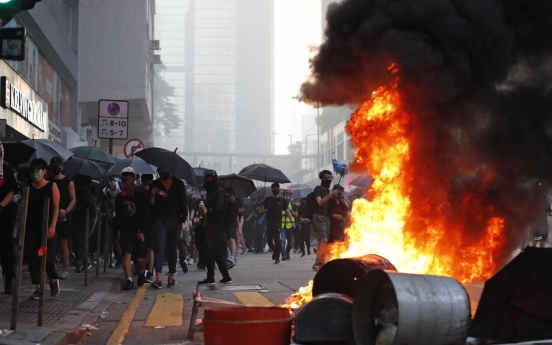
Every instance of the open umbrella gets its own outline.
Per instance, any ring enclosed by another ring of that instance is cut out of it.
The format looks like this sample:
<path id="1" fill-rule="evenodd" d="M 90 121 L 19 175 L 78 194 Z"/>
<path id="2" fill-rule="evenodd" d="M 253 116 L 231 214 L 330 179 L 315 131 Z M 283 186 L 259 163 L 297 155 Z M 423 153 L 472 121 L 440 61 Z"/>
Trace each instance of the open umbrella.
<path id="1" fill-rule="evenodd" d="M 246 167 L 240 171 L 239 175 L 247 177 L 251 179 L 266 182 L 291 183 L 291 181 L 287 178 L 283 172 L 278 169 L 269 166 L 265 164 L 254 164 Z"/>
<path id="2" fill-rule="evenodd" d="M 134 154 L 148 163 L 157 167 L 169 173 L 175 177 L 186 180 L 187 183 L 192 184 L 192 181 L 195 181 L 195 175 L 193 170 L 189 163 L 174 151 L 170 151 L 162 148 L 153 147 L 151 148 L 147 148 Z"/>
<path id="3" fill-rule="evenodd" d="M 371 182 L 371 178 L 367 176 L 358 176 L 349 183 L 349 185 L 366 188 L 365 187 Z"/>
<path id="4" fill-rule="evenodd" d="M 12 166 L 16 166 L 29 161 L 36 150 L 33 148 L 20 141 L 7 140 L 2 142 L 4 149 L 4 161 L 8 163 Z"/>
<path id="5" fill-rule="evenodd" d="M 332 164 L 334 168 L 334 170 L 339 176 L 340 174 L 340 180 L 339 178 L 338 185 L 344 175 L 348 174 L 348 170 L 347 165 L 346 163 L 341 162 L 334 158 L 332 158 Z"/>
<path id="6" fill-rule="evenodd" d="M 96 163 L 91 160 L 78 157 L 73 157 L 67 161 L 64 165 L 64 174 L 70 178 L 74 178 L 78 175 L 84 175 L 88 176 L 92 179 L 100 179 L 106 174 L 106 170 Z"/>
<path id="7" fill-rule="evenodd" d="M 103 162 L 111 164 L 115 164 L 118 160 L 106 151 L 94 146 L 81 146 L 77 147 L 71 149 L 75 156 L 95 161 Z"/>
<path id="8" fill-rule="evenodd" d="M 35 149 L 36 151 L 32 157 L 41 158 L 49 162 L 54 156 L 60 157 L 64 161 L 66 161 L 74 155 L 74 153 L 56 142 L 50 140 L 44 139 L 32 139 L 23 141 L 23 143 Z"/>
<path id="9" fill-rule="evenodd" d="M 218 182 L 225 187 L 233 187 L 235 194 L 235 198 L 245 198 L 249 196 L 257 190 L 252 180 L 246 177 L 240 176 L 236 174 L 230 174 L 228 175 L 222 175 L 218 177 Z"/>
<path id="10" fill-rule="evenodd" d="M 552 248 L 540 248 L 528 247 L 486 282 L 469 333 L 470 337 L 492 340 L 498 342 L 511 342 L 532 341 L 550 339 L 552 335 Z"/>
<path id="11" fill-rule="evenodd" d="M 108 175 L 113 176 L 119 176 L 123 168 L 129 167 L 133 168 L 137 174 L 156 174 L 156 169 L 142 159 L 138 157 L 130 157 L 132 158 L 124 159 L 120 160 L 108 170 Z"/>
<path id="12" fill-rule="evenodd" d="M 292 190 L 292 198 L 306 198 L 312 191 L 313 193 L 313 188 L 310 186 L 306 184 L 293 184 L 286 187 Z"/>
<path id="13" fill-rule="evenodd" d="M 260 197 L 265 198 L 272 196 L 272 192 L 270 187 L 268 187 L 264 186 L 266 187 L 261 187 L 256 191 L 249 196 L 252 199 L 256 199 Z M 280 188 L 280 193 L 282 190 L 282 188 Z"/>

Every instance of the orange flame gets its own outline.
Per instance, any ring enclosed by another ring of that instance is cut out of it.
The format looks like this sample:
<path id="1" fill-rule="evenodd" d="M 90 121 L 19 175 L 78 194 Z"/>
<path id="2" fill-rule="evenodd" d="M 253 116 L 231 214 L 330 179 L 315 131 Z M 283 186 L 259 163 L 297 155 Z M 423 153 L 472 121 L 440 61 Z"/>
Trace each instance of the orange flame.
<path id="1" fill-rule="evenodd" d="M 289 309 L 294 310 L 298 308 L 302 305 L 311 301 L 312 297 L 313 280 L 310 280 L 308 286 L 302 287 L 295 294 L 291 295 L 281 307 Z"/>
<path id="2" fill-rule="evenodd" d="M 445 222 L 445 212 L 450 204 L 445 200 L 437 207 L 424 202 L 414 208 L 412 204 L 412 194 L 417 182 L 408 172 L 414 163 L 411 158 L 412 152 L 412 128 L 418 119 L 403 108 L 396 77 L 390 85 L 382 87 L 373 92 L 371 99 L 362 104 L 353 115 L 346 128 L 356 146 L 355 159 L 352 168 L 358 171 L 369 171 L 374 181 L 367 191 L 371 200 L 357 199 L 353 205 L 350 225 L 346 232 L 346 240 L 342 243 L 335 243 L 329 248 L 331 259 L 357 257 L 367 254 L 376 254 L 387 258 L 400 272 L 451 276 L 463 283 L 476 280 L 487 280 L 498 268 L 494 256 L 498 253 L 501 235 L 504 228 L 504 220 L 497 217 L 478 218 L 485 227 L 485 233 L 477 239 L 466 235 L 461 224 L 451 225 Z M 292 308 L 300 306 L 302 301 L 311 300 L 310 289 L 306 289 L 307 296 L 295 294 L 286 304 Z M 462 201 L 466 210 L 477 209 L 477 195 L 466 195 Z M 394 64 L 389 69 L 394 78 L 398 70 Z M 490 175 L 483 183 L 490 183 Z"/>

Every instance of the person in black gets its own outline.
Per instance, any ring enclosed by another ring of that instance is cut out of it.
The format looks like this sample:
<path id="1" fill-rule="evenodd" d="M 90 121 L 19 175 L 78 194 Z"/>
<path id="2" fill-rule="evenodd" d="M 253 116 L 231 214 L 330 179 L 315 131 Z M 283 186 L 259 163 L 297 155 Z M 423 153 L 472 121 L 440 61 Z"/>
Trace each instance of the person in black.
<path id="1" fill-rule="evenodd" d="M 332 173 L 328 170 L 324 170 L 319 173 L 319 177 L 321 180 L 321 184 L 314 189 L 313 193 L 316 201 L 314 215 L 313 214 L 312 224 L 315 236 L 317 240 L 317 259 L 312 269 L 317 270 L 325 263 L 326 255 L 326 248 L 330 227 L 330 221 L 328 215 L 328 208 L 330 199 L 339 192 L 337 190 L 329 191 L 329 188 L 333 179 Z"/>
<path id="2" fill-rule="evenodd" d="M 311 236 L 312 228 L 312 224 L 311 220 L 307 218 L 302 218 L 305 212 L 306 206 L 306 199 L 301 199 L 300 204 L 298 208 L 300 226 L 299 242 L 299 246 L 302 254 L 301 257 L 304 257 L 306 253 L 310 255 L 311 254 L 310 249 Z M 306 246 L 306 252 L 305 251 L 305 244 Z"/>
<path id="3" fill-rule="evenodd" d="M 244 206 L 244 211 L 243 215 L 244 219 L 243 228 L 243 233 L 245 240 L 245 248 L 242 252 L 242 255 L 248 252 L 248 251 L 252 251 L 252 246 L 254 234 L 255 216 L 255 204 L 253 200 L 247 199 Z"/>
<path id="4" fill-rule="evenodd" d="M 254 236 L 253 234 L 254 240 L 255 254 L 260 254 L 264 253 L 264 250 L 266 246 L 266 216 L 264 222 L 260 223 L 264 213 L 262 210 L 262 205 L 264 201 L 262 197 L 259 198 L 255 205 L 255 211 L 251 216 L 254 220 L 254 230 L 253 228 Z"/>
<path id="5" fill-rule="evenodd" d="M 148 219 L 148 225 L 149 229 L 145 233 L 145 241 L 147 249 L 147 255 L 148 259 L 147 266 L 147 272 L 145 280 L 148 283 L 153 283 L 154 252 L 154 237 L 152 229 L 151 212 L 148 212 L 149 216 Z M 148 195 L 151 184 L 153 180 L 153 174 L 141 174 L 139 187 L 142 191 Z M 148 202 L 148 211 L 150 206 Z"/>
<path id="6" fill-rule="evenodd" d="M 149 215 L 147 194 L 137 187 L 134 182 L 136 175 L 134 169 L 127 167 L 121 171 L 122 188 L 122 192 L 115 197 L 115 216 L 113 224 L 115 232 L 120 234 L 120 239 L 123 256 L 123 269 L 127 280 L 124 286 L 124 290 L 132 290 L 134 287 L 131 270 L 131 255 L 136 265 L 138 274 L 137 286 L 141 287 L 145 282 L 145 269 L 147 258 L 147 247 L 145 242 L 146 234 L 148 230 Z"/>
<path id="7" fill-rule="evenodd" d="M 65 279 L 69 278 L 68 270 L 69 256 L 68 240 L 71 236 L 71 230 L 72 210 L 76 204 L 75 186 L 73 181 L 64 175 L 62 174 L 63 168 L 63 160 L 59 157 L 55 156 L 50 161 L 51 181 L 57 185 L 60 194 L 59 211 L 56 233 L 60 249 L 62 262 L 62 272 L 59 279 Z"/>
<path id="8" fill-rule="evenodd" d="M 4 294 L 12 294 L 14 290 L 13 280 L 15 276 L 15 258 L 13 234 L 14 224 L 14 216 L 15 208 L 11 201 L 15 195 L 19 193 L 19 187 L 11 167 L 6 163 L 0 160 L 2 172 L 0 172 L 0 255 L 3 273 L 5 274 L 4 289 Z"/>
<path id="9" fill-rule="evenodd" d="M 200 211 L 206 218 L 205 233 L 205 237 L 207 252 L 206 262 L 207 266 L 207 278 L 199 282 L 200 285 L 214 285 L 215 281 L 214 277 L 215 261 L 223 277 L 224 278 L 218 282 L 226 284 L 232 283 L 232 279 L 229 275 L 226 263 L 226 259 L 227 237 L 223 219 L 226 205 L 226 197 L 225 192 L 218 184 L 216 171 L 207 169 L 204 173 L 204 187 L 207 192 L 205 206 Z"/>
<path id="10" fill-rule="evenodd" d="M 161 277 L 164 259 L 165 246 L 167 243 L 169 273 L 167 287 L 176 287 L 176 281 L 173 276 L 176 272 L 177 246 L 182 230 L 182 223 L 188 218 L 188 209 L 186 201 L 185 188 L 184 184 L 181 180 L 174 178 L 167 172 L 158 168 L 160 178 L 153 181 L 150 188 L 149 202 L 152 207 L 152 214 L 154 225 L 155 246 L 154 251 L 154 263 L 156 274 L 156 280 L 150 285 L 158 289 L 162 287 Z"/>
<path id="11" fill-rule="evenodd" d="M 267 242 L 270 248 L 273 252 L 272 258 L 275 264 L 280 263 L 280 253 L 281 247 L 280 232 L 282 228 L 282 211 L 285 211 L 289 219 L 293 219 L 288 207 L 288 202 L 279 196 L 280 190 L 280 185 L 274 182 L 271 186 L 273 196 L 265 199 L 264 204 L 260 206 L 262 212 L 267 212 L 267 225 L 266 230 Z"/>
<path id="12" fill-rule="evenodd" d="M 27 260 L 31 277 L 32 284 L 36 285 L 36 291 L 29 297 L 32 299 L 39 299 L 40 279 L 40 262 L 39 251 L 43 252 L 42 244 L 44 200 L 47 196 L 50 200 L 48 222 L 46 257 L 46 273 L 49 279 L 50 290 L 52 298 L 58 296 L 60 292 L 59 287 L 59 276 L 56 270 L 56 252 L 55 248 L 56 240 L 56 225 L 58 220 L 59 210 L 59 191 L 55 183 L 46 181 L 44 177 L 48 168 L 48 164 L 42 159 L 35 159 L 30 163 L 31 180 L 33 181 L 29 186 L 29 190 L 27 206 L 26 231 L 25 235 L 24 250 Z"/>
<path id="13" fill-rule="evenodd" d="M 206 201 L 205 196 L 205 190 L 201 189 L 199 192 L 199 198 L 195 199 L 194 204 L 194 215 L 193 224 L 195 236 L 195 245 L 198 252 L 198 258 L 197 269 L 206 269 L 206 260 L 207 250 L 205 247 L 205 227 L 206 219 L 203 214 L 202 210 L 205 205 Z"/>
<path id="14" fill-rule="evenodd" d="M 345 220 L 349 211 L 349 206 L 347 202 L 344 197 L 344 189 L 341 185 L 337 184 L 333 186 L 333 190 L 338 190 L 338 194 L 334 195 L 329 202 L 328 213 L 330 221 L 330 232 L 328 238 L 328 244 L 336 241 L 343 242 L 345 239 L 344 228 L 345 230 Z"/>
<path id="15" fill-rule="evenodd" d="M 73 220 L 71 225 L 72 229 L 73 247 L 75 254 L 75 272 L 80 274 L 83 270 L 85 249 L 85 242 L 86 210 L 89 210 L 89 236 L 94 228 L 97 211 L 96 204 L 96 188 L 92 185 L 90 177 L 85 175 L 77 175 L 75 179 L 75 184 L 76 204 L 74 210 Z"/>

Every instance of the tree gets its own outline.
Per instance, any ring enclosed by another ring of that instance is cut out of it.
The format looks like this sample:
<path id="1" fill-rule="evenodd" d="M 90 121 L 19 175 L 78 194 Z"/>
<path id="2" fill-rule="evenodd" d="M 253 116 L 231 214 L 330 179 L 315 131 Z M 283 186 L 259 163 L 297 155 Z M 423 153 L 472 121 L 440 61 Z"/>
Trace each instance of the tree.
<path id="1" fill-rule="evenodd" d="M 297 141 L 293 144 L 288 145 L 288 151 L 291 153 L 289 154 L 294 154 L 298 155 L 302 154 L 302 143 L 301 141 Z"/>
<path id="2" fill-rule="evenodd" d="M 179 128 L 183 120 L 183 119 L 176 114 L 177 110 L 176 106 L 169 99 L 176 96 L 174 87 L 169 84 L 159 73 L 156 73 L 155 77 L 154 92 L 154 120 L 156 123 L 154 127 L 156 136 L 169 136 L 172 130 Z M 163 71 L 167 69 L 165 65 L 160 65 L 156 68 L 156 72 Z"/>

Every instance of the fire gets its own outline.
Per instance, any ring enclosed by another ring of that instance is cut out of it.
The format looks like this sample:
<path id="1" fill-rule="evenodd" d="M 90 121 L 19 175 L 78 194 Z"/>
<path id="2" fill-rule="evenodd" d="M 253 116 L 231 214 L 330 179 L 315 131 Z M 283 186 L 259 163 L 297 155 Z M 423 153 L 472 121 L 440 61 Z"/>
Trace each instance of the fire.
<path id="1" fill-rule="evenodd" d="M 290 296 L 282 306 L 283 308 L 287 308 L 293 310 L 297 309 L 302 305 L 311 301 L 312 297 L 313 280 L 310 280 L 308 286 L 302 287 L 294 294 Z"/>
<path id="2" fill-rule="evenodd" d="M 495 258 L 500 248 L 500 239 L 504 226 L 504 220 L 499 217 L 488 215 L 493 213 L 491 208 L 482 213 L 477 193 L 465 195 L 461 201 L 462 209 L 457 211 L 460 216 L 481 212 L 474 217 L 485 231 L 477 237 L 466 235 L 462 219 L 453 225 L 446 218 L 446 214 L 451 212 L 449 203 L 446 199 L 436 206 L 423 198 L 414 199 L 413 195 L 416 190 L 418 181 L 409 173 L 414 165 L 412 146 L 414 138 L 412 128 L 416 126 L 417 117 L 403 108 L 401 96 L 398 90 L 397 68 L 394 64 L 390 69 L 393 82 L 374 91 L 371 98 L 358 108 L 347 125 L 347 129 L 356 148 L 353 169 L 359 171 L 369 171 L 374 181 L 367 191 L 370 200 L 359 199 L 354 202 L 351 217 L 351 223 L 346 232 L 346 242 L 333 244 L 330 248 L 331 259 L 356 257 L 368 254 L 376 254 L 384 257 L 394 264 L 399 272 L 450 276 L 464 283 L 476 280 L 487 280 L 499 268 Z M 312 298 L 308 287 L 305 292 L 295 294 L 286 304 L 292 307 Z M 492 177 L 484 179 L 479 188 L 483 190 Z"/>

